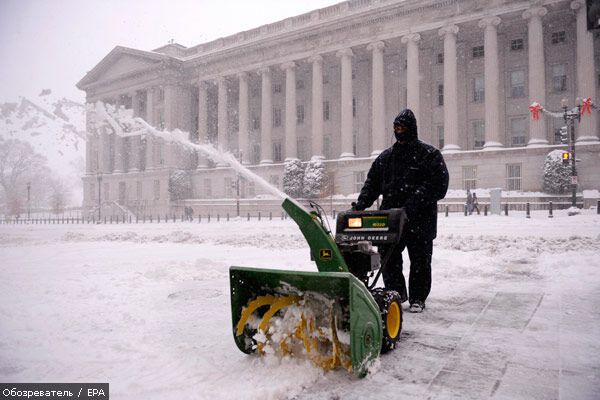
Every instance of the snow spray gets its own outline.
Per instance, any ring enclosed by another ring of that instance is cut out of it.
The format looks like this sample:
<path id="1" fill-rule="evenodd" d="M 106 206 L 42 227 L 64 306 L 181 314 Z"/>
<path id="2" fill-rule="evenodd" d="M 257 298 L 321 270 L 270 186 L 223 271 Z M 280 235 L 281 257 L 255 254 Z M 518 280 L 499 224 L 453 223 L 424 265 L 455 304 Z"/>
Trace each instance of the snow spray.
<path id="1" fill-rule="evenodd" d="M 135 136 L 148 134 L 162 139 L 167 142 L 179 143 L 189 149 L 197 150 L 203 153 L 214 161 L 228 164 L 238 173 L 247 179 L 254 182 L 268 192 L 282 200 L 289 198 L 287 195 L 247 168 L 242 165 L 233 154 L 214 147 L 210 144 L 198 144 L 194 143 L 189 140 L 189 133 L 176 129 L 171 132 L 167 131 L 161 131 L 153 127 L 141 118 L 132 116 L 132 110 L 119 110 L 110 105 L 106 105 L 100 101 L 88 108 L 88 115 L 92 123 L 96 128 L 109 126 L 115 134 L 121 137 Z"/>

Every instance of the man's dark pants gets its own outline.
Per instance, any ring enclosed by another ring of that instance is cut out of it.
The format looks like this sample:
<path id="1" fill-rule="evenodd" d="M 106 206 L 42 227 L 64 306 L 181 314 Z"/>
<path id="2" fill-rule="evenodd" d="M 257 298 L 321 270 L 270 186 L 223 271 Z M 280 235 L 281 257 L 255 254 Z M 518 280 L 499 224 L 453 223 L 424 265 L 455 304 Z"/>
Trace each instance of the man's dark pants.
<path id="1" fill-rule="evenodd" d="M 408 300 L 410 304 L 417 302 L 424 303 L 430 293 L 431 285 L 431 280 L 432 240 L 420 239 L 412 239 L 408 240 L 401 240 L 393 250 L 389 264 L 382 273 L 385 286 L 387 289 L 396 290 L 400 295 L 403 301 L 407 300 L 407 295 L 405 279 L 402 271 L 403 267 L 402 252 L 407 247 L 410 261 L 409 288 Z M 387 252 L 391 250 L 393 246 L 380 246 L 381 259 L 384 260 Z"/>

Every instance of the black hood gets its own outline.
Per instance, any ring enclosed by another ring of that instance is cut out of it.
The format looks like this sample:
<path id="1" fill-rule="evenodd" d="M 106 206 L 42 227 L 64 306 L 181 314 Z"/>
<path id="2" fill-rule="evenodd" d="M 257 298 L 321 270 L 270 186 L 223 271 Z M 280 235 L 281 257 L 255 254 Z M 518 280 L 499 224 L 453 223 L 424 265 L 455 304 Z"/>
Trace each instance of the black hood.
<path id="1" fill-rule="evenodd" d="M 408 132 L 406 135 L 407 141 L 411 141 L 417 139 L 418 135 L 417 122 L 413 112 L 409 109 L 405 109 L 399 113 L 394 120 L 394 124 L 400 124 L 405 126 L 408 128 Z"/>

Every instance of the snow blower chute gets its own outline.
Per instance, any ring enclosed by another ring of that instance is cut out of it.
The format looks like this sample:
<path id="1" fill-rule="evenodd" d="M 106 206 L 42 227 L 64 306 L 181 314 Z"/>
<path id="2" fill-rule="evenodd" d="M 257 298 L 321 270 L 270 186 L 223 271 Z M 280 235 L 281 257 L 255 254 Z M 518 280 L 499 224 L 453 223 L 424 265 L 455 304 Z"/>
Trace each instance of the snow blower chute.
<path id="1" fill-rule="evenodd" d="M 333 369 L 340 366 L 360 377 L 366 375 L 370 361 L 376 359 L 380 353 L 393 349 L 400 335 L 402 324 L 401 295 L 396 292 L 374 287 L 388 260 L 381 261 L 380 254 L 371 247 L 386 244 L 393 246 L 399 241 L 406 217 L 403 209 L 358 212 L 350 211 L 338 214 L 335 241 L 325 225 L 317 204 L 316 211 L 309 212 L 294 200 L 287 198 L 281 205 L 298 225 L 310 247 L 311 259 L 315 261 L 319 272 L 263 269 L 232 266 L 230 270 L 231 300 L 234 340 L 243 353 L 274 354 L 307 357 L 316 364 L 326 369 Z"/>

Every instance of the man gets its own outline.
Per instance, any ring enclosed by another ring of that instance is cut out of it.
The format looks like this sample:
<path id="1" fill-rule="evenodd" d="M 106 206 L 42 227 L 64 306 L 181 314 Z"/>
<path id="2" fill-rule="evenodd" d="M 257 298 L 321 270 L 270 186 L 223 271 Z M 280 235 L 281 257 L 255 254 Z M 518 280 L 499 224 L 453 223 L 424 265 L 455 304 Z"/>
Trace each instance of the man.
<path id="1" fill-rule="evenodd" d="M 433 240 L 436 236 L 437 224 L 437 201 L 443 199 L 448 189 L 448 171 L 440 151 L 434 147 L 419 140 L 416 119 L 412 111 L 406 108 L 394 119 L 394 134 L 397 141 L 394 145 L 381 153 L 373 163 L 357 201 L 353 206 L 353 210 L 363 210 L 371 206 L 380 195 L 384 195 L 380 209 L 405 208 L 408 220 L 405 226 L 400 243 L 393 249 L 387 246 L 381 246 L 382 259 L 388 251 L 393 251 L 389 265 L 383 270 L 383 277 L 386 288 L 396 290 L 404 302 L 407 298 L 406 285 L 402 270 L 402 251 L 407 247 L 410 260 L 409 291 L 408 298 L 411 312 L 422 312 L 431 287 L 431 264 Z"/>

